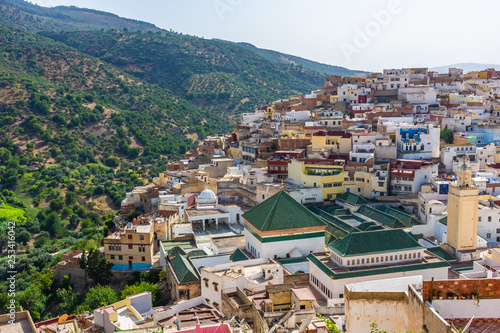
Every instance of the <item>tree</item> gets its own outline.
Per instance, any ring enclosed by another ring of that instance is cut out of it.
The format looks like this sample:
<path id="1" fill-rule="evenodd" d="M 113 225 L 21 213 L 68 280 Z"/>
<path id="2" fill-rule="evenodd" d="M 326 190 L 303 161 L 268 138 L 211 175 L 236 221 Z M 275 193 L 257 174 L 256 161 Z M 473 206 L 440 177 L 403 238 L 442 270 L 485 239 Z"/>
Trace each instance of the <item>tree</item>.
<path id="1" fill-rule="evenodd" d="M 95 309 L 101 307 L 110 305 L 119 301 L 119 299 L 116 292 L 108 286 L 99 285 L 95 287 L 90 289 L 87 294 L 83 306 L 87 306 L 91 309 Z"/>
<path id="2" fill-rule="evenodd" d="M 65 200 L 67 205 L 70 205 L 76 202 L 77 201 L 77 197 L 76 193 L 72 191 L 68 191 L 65 196 Z"/>
<path id="3" fill-rule="evenodd" d="M 454 136 L 452 131 L 450 129 L 446 128 L 440 131 L 440 138 L 444 140 L 447 144 L 452 144 L 454 140 Z"/>
<path id="4" fill-rule="evenodd" d="M 128 296 L 134 295 L 142 292 L 147 291 L 151 292 L 152 302 L 154 306 L 157 306 L 161 298 L 161 295 L 159 287 L 151 283 L 147 282 L 144 281 L 139 284 L 129 285 L 125 286 L 121 293 L 122 300 L 123 299 L 124 299 Z"/>
<path id="5" fill-rule="evenodd" d="M 91 249 L 87 252 L 83 251 L 82 255 L 79 260 L 80 267 L 85 270 L 86 277 L 90 277 L 96 284 L 107 284 L 111 278 L 111 268 L 115 265 L 109 262 L 108 262 L 106 258 L 102 256 L 102 254 L 99 250 L 95 249 Z"/>
<path id="6" fill-rule="evenodd" d="M 64 200 L 59 196 L 57 196 L 57 197 L 52 200 L 51 199 L 50 205 L 50 209 L 53 211 L 58 211 L 64 207 Z"/>

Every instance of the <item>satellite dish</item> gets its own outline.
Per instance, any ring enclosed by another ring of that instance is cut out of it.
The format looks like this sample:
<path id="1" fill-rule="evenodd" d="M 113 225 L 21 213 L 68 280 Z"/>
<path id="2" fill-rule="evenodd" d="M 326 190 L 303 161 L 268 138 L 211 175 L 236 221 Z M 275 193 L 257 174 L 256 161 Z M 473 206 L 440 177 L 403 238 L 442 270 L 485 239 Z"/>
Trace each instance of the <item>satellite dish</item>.
<path id="1" fill-rule="evenodd" d="M 61 324 L 65 322 L 68 318 L 68 316 L 69 315 L 65 314 L 63 315 L 58 319 L 58 323 Z"/>

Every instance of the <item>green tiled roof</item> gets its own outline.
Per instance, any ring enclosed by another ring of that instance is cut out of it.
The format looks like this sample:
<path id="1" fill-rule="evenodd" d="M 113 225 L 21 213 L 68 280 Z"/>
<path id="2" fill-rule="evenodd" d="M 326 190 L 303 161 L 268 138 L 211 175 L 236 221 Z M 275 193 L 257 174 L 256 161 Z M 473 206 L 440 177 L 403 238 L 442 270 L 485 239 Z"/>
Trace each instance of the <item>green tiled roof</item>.
<path id="1" fill-rule="evenodd" d="M 416 219 L 411 215 L 407 213 L 402 211 L 402 210 L 391 207 L 385 206 L 378 206 L 377 209 L 397 218 L 402 222 L 408 227 L 410 227 L 416 225 L 420 225 L 419 221 Z"/>
<path id="2" fill-rule="evenodd" d="M 358 229 L 362 231 L 376 230 L 385 229 L 373 222 L 369 221 L 368 222 L 364 222 L 357 226 Z"/>
<path id="3" fill-rule="evenodd" d="M 350 192 L 346 192 L 336 198 L 343 201 L 344 201 L 352 205 L 361 205 L 366 204 L 370 201 L 367 201 L 366 199 L 359 195 Z"/>
<path id="4" fill-rule="evenodd" d="M 316 207 L 312 206 L 309 208 L 311 212 L 317 215 L 324 220 L 329 224 L 333 225 L 347 232 L 357 231 L 357 228 L 339 218 L 328 213 Z"/>
<path id="5" fill-rule="evenodd" d="M 231 254 L 230 259 L 231 261 L 235 262 L 239 261 L 248 260 L 249 259 L 247 255 L 240 249 L 238 248 Z"/>
<path id="6" fill-rule="evenodd" d="M 358 213 L 378 222 L 387 226 L 391 228 L 406 228 L 407 226 L 397 218 L 379 210 L 369 206 L 363 205 L 358 209 L 357 213 Z"/>
<path id="7" fill-rule="evenodd" d="M 368 220 L 356 215 L 350 214 L 346 215 L 334 215 L 337 217 L 343 220 L 355 220 L 362 223 L 364 222 L 368 222 Z"/>
<path id="8" fill-rule="evenodd" d="M 456 258 L 451 255 L 445 250 L 441 247 L 439 246 L 435 246 L 437 247 L 432 247 L 425 249 L 429 252 L 443 259 L 448 261 L 451 260 L 455 260 Z"/>
<path id="9" fill-rule="evenodd" d="M 424 248 L 412 237 L 402 229 L 387 229 L 375 231 L 357 232 L 352 233 L 328 246 L 329 248 L 338 254 L 343 257 L 365 255 L 369 254 L 393 252 L 407 250 L 420 249 Z"/>
<path id="10" fill-rule="evenodd" d="M 330 269 L 313 254 L 311 254 L 306 258 L 315 265 L 324 273 L 328 276 L 333 279 L 340 279 L 358 277 L 375 275 L 395 273 L 398 272 L 404 272 L 435 268 L 444 267 L 450 267 L 451 265 L 446 261 L 441 261 L 429 263 L 423 263 L 400 265 L 396 266 L 379 268 L 360 270 L 343 272 L 335 273 Z"/>
<path id="11" fill-rule="evenodd" d="M 199 257 L 208 256 L 206 252 L 202 250 L 194 250 L 192 251 L 187 254 L 189 258 L 194 257 Z"/>
<path id="12" fill-rule="evenodd" d="M 279 258 L 275 259 L 276 261 L 282 265 L 289 264 L 297 263 L 308 262 L 308 261 L 307 257 L 298 257 L 294 258 Z"/>
<path id="13" fill-rule="evenodd" d="M 325 226 L 325 223 L 314 214 L 284 191 L 279 192 L 242 215 L 253 227 L 260 231 L 269 231 L 293 229 L 321 226 Z"/>
<path id="14" fill-rule="evenodd" d="M 172 248 L 167 252 L 167 255 L 170 257 L 172 257 L 180 255 L 186 255 L 186 253 L 183 249 L 178 246 L 176 246 Z"/>
<path id="15" fill-rule="evenodd" d="M 189 260 L 187 259 L 185 255 L 178 255 L 169 260 L 169 261 L 172 268 L 173 272 L 176 276 L 178 280 L 181 284 L 184 283 L 194 282 L 201 281 L 196 270 L 191 264 Z"/>
<path id="16" fill-rule="evenodd" d="M 351 213 L 349 209 L 338 209 L 334 211 L 333 215 L 337 216 L 346 215 L 350 215 Z"/>
<path id="17" fill-rule="evenodd" d="M 438 221 L 445 225 L 447 225 L 447 216 L 443 218 Z"/>
<path id="18" fill-rule="evenodd" d="M 171 249 L 175 247 L 179 247 L 185 251 L 191 249 L 195 249 L 197 248 L 196 244 L 193 240 L 189 240 L 175 241 L 170 240 L 168 241 L 164 241 L 163 240 L 162 245 L 165 251 L 165 253 L 168 253 Z"/>
<path id="19" fill-rule="evenodd" d="M 333 215 L 338 209 L 343 209 L 343 207 L 339 205 L 324 205 L 320 207 L 320 209 L 325 211 Z"/>

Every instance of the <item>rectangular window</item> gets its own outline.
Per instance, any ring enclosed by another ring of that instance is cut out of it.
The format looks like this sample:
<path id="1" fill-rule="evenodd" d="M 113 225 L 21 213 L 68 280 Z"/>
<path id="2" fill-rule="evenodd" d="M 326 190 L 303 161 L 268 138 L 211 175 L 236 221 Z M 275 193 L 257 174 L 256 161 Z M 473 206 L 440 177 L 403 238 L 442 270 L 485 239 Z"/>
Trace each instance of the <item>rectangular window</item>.
<path id="1" fill-rule="evenodd" d="M 115 255 L 111 255 L 111 259 L 114 260 L 115 259 Z"/>
<path id="2" fill-rule="evenodd" d="M 497 235 L 498 234 L 500 234 L 500 230 L 498 227 L 496 230 Z"/>
<path id="3" fill-rule="evenodd" d="M 120 254 L 118 258 L 120 259 L 118 260 L 123 260 L 123 256 L 121 255 Z"/>
<path id="4" fill-rule="evenodd" d="M 129 244 L 128 247 L 128 249 L 133 249 L 133 245 L 131 244 Z"/>
<path id="5" fill-rule="evenodd" d="M 140 240 L 144 240 L 144 235 L 140 235 L 139 238 Z"/>
<path id="6" fill-rule="evenodd" d="M 129 241 L 130 240 L 132 239 L 132 235 L 129 234 L 128 237 Z"/>
<path id="7" fill-rule="evenodd" d="M 491 216 L 488 216 L 488 222 L 491 222 Z"/>
<path id="8" fill-rule="evenodd" d="M 491 233 L 487 233 L 486 238 L 489 239 L 491 238 Z"/>
<path id="9" fill-rule="evenodd" d="M 478 217 L 478 221 L 481 222 L 481 217 Z"/>
<path id="10" fill-rule="evenodd" d="M 145 257 L 143 257 L 145 256 L 141 257 L 141 259 L 144 263 L 145 260 Z"/>

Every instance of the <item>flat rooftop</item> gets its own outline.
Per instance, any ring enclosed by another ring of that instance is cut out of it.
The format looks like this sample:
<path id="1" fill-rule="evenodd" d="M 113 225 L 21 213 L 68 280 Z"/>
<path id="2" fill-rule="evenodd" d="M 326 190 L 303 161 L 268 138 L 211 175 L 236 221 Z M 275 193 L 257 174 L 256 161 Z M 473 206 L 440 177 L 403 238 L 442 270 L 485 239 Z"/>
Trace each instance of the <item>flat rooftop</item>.
<path id="1" fill-rule="evenodd" d="M 397 271 L 407 271 L 412 270 L 412 267 L 419 266 L 419 269 L 423 269 L 432 267 L 451 266 L 446 261 L 426 251 L 425 250 L 423 258 L 409 262 L 401 263 L 383 264 L 372 266 L 373 265 L 368 266 L 368 265 L 352 267 L 340 266 L 332 261 L 329 253 L 314 253 L 313 256 L 322 264 L 334 274 L 351 273 L 354 274 L 345 274 L 345 277 L 351 277 L 359 275 L 364 276 L 379 274 L 383 274 L 392 272 Z M 338 278 L 343 278 L 340 274 Z M 425 266 L 432 265 L 429 267 Z"/>
<path id="2" fill-rule="evenodd" d="M 27 319 L 23 319 L 19 320 L 16 320 L 14 324 L 6 323 L 0 323 L 0 332 L 5 333 L 35 333 L 32 329 Z"/>
<path id="3" fill-rule="evenodd" d="M 214 237 L 213 236 L 212 241 L 216 247 L 220 248 L 235 247 L 244 247 L 245 245 L 245 240 L 244 235 L 236 235 L 232 236 Z"/>
<path id="4" fill-rule="evenodd" d="M 217 209 L 203 210 L 189 209 L 187 210 L 186 211 L 187 215 L 191 217 L 202 216 L 210 215 L 229 214 L 221 210 Z"/>

